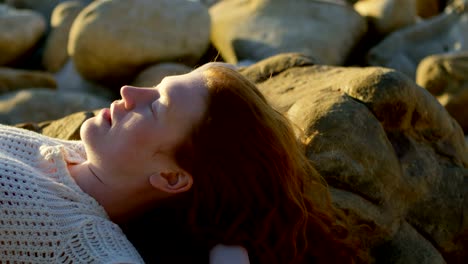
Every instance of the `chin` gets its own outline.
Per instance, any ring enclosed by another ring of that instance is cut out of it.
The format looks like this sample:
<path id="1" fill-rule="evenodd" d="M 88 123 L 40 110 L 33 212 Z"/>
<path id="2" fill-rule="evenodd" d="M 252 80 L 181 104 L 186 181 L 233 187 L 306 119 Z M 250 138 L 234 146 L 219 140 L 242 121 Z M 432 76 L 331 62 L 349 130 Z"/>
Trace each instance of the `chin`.
<path id="1" fill-rule="evenodd" d="M 80 136 L 81 140 L 86 141 L 88 141 L 100 134 L 99 131 L 99 127 L 97 123 L 96 122 L 95 117 L 94 117 L 87 119 L 82 125 L 80 128 Z"/>
<path id="2" fill-rule="evenodd" d="M 85 148 L 85 150 L 88 156 L 88 158 L 91 153 L 95 153 L 96 150 L 100 149 L 100 145 L 103 144 L 105 135 L 103 135 L 101 129 L 99 129 L 99 124 L 95 121 L 97 120 L 91 120 L 95 118 L 90 118 L 83 123 L 80 129 L 80 135 L 81 141 L 82 141 Z"/>

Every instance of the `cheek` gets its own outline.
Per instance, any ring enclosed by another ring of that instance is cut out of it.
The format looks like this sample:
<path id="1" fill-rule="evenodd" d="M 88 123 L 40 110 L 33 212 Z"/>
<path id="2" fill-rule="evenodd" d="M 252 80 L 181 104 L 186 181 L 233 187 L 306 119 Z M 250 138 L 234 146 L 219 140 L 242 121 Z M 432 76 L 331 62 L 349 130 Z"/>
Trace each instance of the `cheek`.
<path id="1" fill-rule="evenodd" d="M 120 152 L 124 151 L 138 157 L 143 158 L 148 155 L 152 155 L 157 151 L 167 146 L 171 145 L 174 137 L 177 133 L 171 124 L 168 124 L 161 122 L 157 124 L 155 120 L 147 118 L 136 118 L 134 117 L 121 128 L 113 137 L 113 139 L 118 146 Z"/>
<path id="2" fill-rule="evenodd" d="M 131 139 L 122 144 L 119 144 L 119 149 L 109 154 L 114 156 L 113 162 L 121 164 L 117 166 L 123 166 L 127 168 L 131 168 L 137 170 L 145 168 L 150 164 L 153 159 L 154 155 L 158 148 L 148 137 L 142 137 L 144 136 Z"/>
<path id="3" fill-rule="evenodd" d="M 156 149 L 161 140 L 160 131 L 153 128 L 145 126 L 140 127 L 135 127 L 131 134 L 130 134 L 124 138 L 125 142 L 122 142 L 121 150 L 128 150 L 136 157 L 141 157 L 150 153 L 152 154 Z"/>
<path id="4" fill-rule="evenodd" d="M 152 141 L 153 141 L 150 137 L 149 135 L 141 135 L 141 136 L 133 138 L 130 142 L 129 146 L 132 147 L 133 145 L 133 148 L 141 150 L 149 148 L 154 145 Z"/>
<path id="5" fill-rule="evenodd" d="M 192 133 L 192 127 L 194 126 L 192 122 L 188 122 L 188 120 L 183 120 L 179 121 L 179 123 L 180 125 L 173 130 L 173 137 L 175 140 L 177 144 L 181 143 L 189 137 L 190 133 L 191 131 Z"/>
<path id="6" fill-rule="evenodd" d="M 117 133 L 115 133 L 114 140 L 125 141 L 129 145 L 140 146 L 148 143 L 147 140 L 154 130 L 154 126 L 148 118 L 144 118 L 140 116 L 135 116 L 129 119 L 127 123 L 126 121 L 121 127 L 117 129 Z"/>

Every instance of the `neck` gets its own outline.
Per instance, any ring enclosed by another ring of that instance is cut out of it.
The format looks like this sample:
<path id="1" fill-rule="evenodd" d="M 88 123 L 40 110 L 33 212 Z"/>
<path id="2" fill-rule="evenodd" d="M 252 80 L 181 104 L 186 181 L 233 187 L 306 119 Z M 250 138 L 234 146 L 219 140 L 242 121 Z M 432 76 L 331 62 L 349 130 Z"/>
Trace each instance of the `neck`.
<path id="1" fill-rule="evenodd" d="M 142 212 L 151 199 L 143 194 L 150 193 L 149 190 L 141 190 L 145 188 L 132 188 L 129 186 L 120 187 L 111 183 L 104 181 L 97 175 L 88 162 L 82 162 L 84 163 L 69 165 L 69 172 L 79 187 L 85 192 L 96 200 L 105 210 L 113 222 L 120 223 L 125 222 L 134 216 Z"/>

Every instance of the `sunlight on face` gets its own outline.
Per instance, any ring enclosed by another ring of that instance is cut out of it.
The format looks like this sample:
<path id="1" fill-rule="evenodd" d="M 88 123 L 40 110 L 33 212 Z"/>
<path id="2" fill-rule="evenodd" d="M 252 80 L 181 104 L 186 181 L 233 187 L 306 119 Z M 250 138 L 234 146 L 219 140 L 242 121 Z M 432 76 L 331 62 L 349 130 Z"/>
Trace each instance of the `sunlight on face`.
<path id="1" fill-rule="evenodd" d="M 81 128 L 81 136 L 85 146 L 89 161 L 94 163 L 95 167 L 108 173 L 116 175 L 133 175 L 139 173 L 150 173 L 161 166 L 160 162 L 173 162 L 173 153 L 175 149 L 188 135 L 194 125 L 200 121 L 206 109 L 206 100 L 208 96 L 208 90 L 205 85 L 202 73 L 198 70 L 184 75 L 166 77 L 157 87 L 137 87 L 125 86 L 121 88 L 122 99 L 112 103 L 110 107 L 102 110 L 98 116 L 88 119 Z M 161 155 L 154 156 L 156 152 Z"/>

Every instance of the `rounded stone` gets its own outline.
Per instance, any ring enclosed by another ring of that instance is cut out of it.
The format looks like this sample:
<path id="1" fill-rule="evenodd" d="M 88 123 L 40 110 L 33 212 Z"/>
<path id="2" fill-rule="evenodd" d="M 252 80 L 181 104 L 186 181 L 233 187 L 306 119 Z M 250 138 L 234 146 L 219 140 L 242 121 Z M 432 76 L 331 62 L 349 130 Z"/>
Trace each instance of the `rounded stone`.
<path id="1" fill-rule="evenodd" d="M 87 6 L 78 16 L 72 26 L 69 41 L 68 50 L 78 70 L 85 78 L 102 82 L 133 79 L 136 74 L 148 65 L 164 61 L 182 61 L 187 64 L 195 63 L 199 60 L 209 45 L 210 19 L 207 7 L 197 1 L 175 0 L 141 0 L 137 1 L 121 0 L 97 1 Z"/>
<path id="2" fill-rule="evenodd" d="M 18 10 L 0 3 L 0 65 L 6 65 L 13 62 L 32 49 L 44 33 L 46 28 L 46 21 L 40 14 L 30 10 Z"/>

